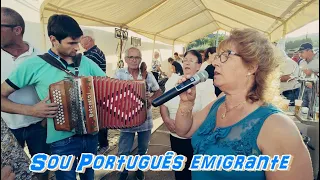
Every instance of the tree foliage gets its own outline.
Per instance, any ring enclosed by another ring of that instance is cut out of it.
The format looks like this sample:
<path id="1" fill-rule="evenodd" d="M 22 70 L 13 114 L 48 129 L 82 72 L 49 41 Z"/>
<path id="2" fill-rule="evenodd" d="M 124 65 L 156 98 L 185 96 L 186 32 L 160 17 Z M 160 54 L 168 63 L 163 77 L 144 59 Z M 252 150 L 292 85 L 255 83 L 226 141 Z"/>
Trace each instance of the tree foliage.
<path id="1" fill-rule="evenodd" d="M 291 49 L 295 49 L 299 48 L 301 44 L 309 42 L 310 43 L 314 45 L 315 46 L 315 44 L 313 44 L 313 42 L 311 38 L 303 38 L 305 39 L 300 39 L 292 41 L 290 41 L 286 42 L 285 46 L 286 48 L 284 49 L 288 50 Z"/>
<path id="2" fill-rule="evenodd" d="M 211 34 L 207 36 L 200 39 L 195 40 L 188 44 L 187 49 L 188 50 L 193 49 L 200 50 L 204 50 L 210 47 L 216 46 L 216 42 L 217 36 L 216 34 Z M 225 35 L 223 34 L 219 34 L 218 43 L 225 39 Z"/>

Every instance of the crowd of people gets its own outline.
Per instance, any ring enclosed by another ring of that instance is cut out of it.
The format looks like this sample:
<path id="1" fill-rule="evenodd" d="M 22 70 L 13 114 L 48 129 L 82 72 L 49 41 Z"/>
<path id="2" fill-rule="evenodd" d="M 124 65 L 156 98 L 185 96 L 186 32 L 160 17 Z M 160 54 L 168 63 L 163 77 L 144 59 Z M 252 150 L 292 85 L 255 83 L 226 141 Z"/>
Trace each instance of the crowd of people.
<path id="1" fill-rule="evenodd" d="M 319 54 L 313 52 L 311 43 L 302 44 L 299 50 L 300 65 L 284 54 L 281 59 L 276 54 L 276 47 L 258 31 L 250 29 L 232 30 L 229 36 L 216 47 L 211 47 L 203 51 L 190 50 L 184 53 L 182 59 L 177 52 L 168 59 L 172 72 L 165 85 L 165 91 L 186 80 L 201 70 L 207 70 L 209 79 L 192 88 L 160 106 L 161 116 L 170 133 L 171 150 L 188 157 L 184 170 L 175 172 L 175 180 L 226 179 L 246 179 L 250 180 L 275 179 L 313 179 L 313 175 L 310 156 L 297 128 L 291 119 L 277 107 L 280 94 L 285 96 L 293 103 L 299 93 L 298 82 L 293 78 L 300 66 L 306 77 L 319 73 Z M 90 31 L 83 31 L 71 16 L 54 14 L 48 19 L 47 32 L 52 46 L 46 54 L 54 58 L 61 66 L 63 70 L 54 67 L 43 59 L 40 52 L 29 43 L 23 40 L 25 25 L 22 16 L 13 9 L 1 7 L 1 61 L 2 65 L 1 74 L 1 167 L 6 179 L 48 179 L 48 172 L 34 174 L 28 170 L 29 159 L 23 149 L 26 145 L 31 156 L 37 153 L 64 155 L 74 155 L 79 158 L 81 153 L 104 154 L 108 148 L 108 129 L 100 129 L 98 134 L 81 135 L 65 131 L 57 131 L 54 126 L 53 118 L 57 113 L 59 105 L 48 101 L 49 85 L 64 79 L 67 71 L 82 76 L 106 76 L 106 59 L 104 54 L 95 43 L 94 37 Z M 123 80 L 142 80 L 146 81 L 147 111 L 146 121 L 140 126 L 121 130 L 118 145 L 118 155 L 130 155 L 136 133 L 138 136 L 138 154 L 143 155 L 147 153 L 153 126 L 151 102 L 163 93 L 159 86 L 159 77 L 163 72 L 159 59 L 159 52 L 155 52 L 151 65 L 151 72 L 148 71 L 139 48 L 131 47 L 125 51 L 125 67 L 117 70 L 112 78 Z M 253 171 L 212 171 L 189 171 L 190 162 L 194 154 L 215 155 L 275 155 L 290 154 L 294 156 L 290 171 Z M 55 179 L 60 180 L 75 180 L 77 175 L 75 170 L 76 162 L 69 171 L 55 171 Z M 84 173 L 80 173 L 80 179 L 94 179 L 94 169 L 88 168 Z M 79 44 L 85 49 L 79 65 L 74 62 L 74 58 L 80 49 Z M 145 180 L 144 171 L 138 170 L 135 172 L 137 180 Z M 119 180 L 128 179 L 128 171 L 124 170 L 119 176 Z M 310 89 L 306 89 L 305 94 L 306 107 L 308 106 Z M 280 80 L 282 85 L 278 88 L 274 86 Z M 281 60 L 286 63 L 281 67 Z M 277 76 L 278 71 L 282 76 Z"/>
<path id="2" fill-rule="evenodd" d="M 281 83 L 280 86 L 282 95 L 290 101 L 290 105 L 295 106 L 295 100 L 299 98 L 300 91 L 301 85 L 297 78 L 298 76 L 303 77 L 310 78 L 314 77 L 319 76 L 319 55 L 318 51 L 314 51 L 312 43 L 303 43 L 299 48 L 292 58 L 289 57 L 283 49 L 282 52 L 284 58 L 283 64 L 281 70 L 282 75 L 280 79 Z M 313 110 L 311 106 L 312 84 L 310 83 L 306 83 L 306 87 L 302 97 L 303 102 L 302 107 L 307 107 L 311 110 Z M 298 54 L 298 59 L 297 57 Z"/>

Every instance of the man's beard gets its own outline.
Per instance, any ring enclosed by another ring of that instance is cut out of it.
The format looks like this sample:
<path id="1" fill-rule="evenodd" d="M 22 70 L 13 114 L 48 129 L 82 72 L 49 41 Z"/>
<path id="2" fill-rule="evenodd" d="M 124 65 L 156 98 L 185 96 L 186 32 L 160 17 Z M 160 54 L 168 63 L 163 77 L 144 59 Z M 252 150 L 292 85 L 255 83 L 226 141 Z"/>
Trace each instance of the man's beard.
<path id="1" fill-rule="evenodd" d="M 74 55 L 71 53 L 66 53 L 62 51 L 62 53 L 60 50 L 59 54 L 64 57 L 73 57 L 77 55 L 75 53 Z"/>

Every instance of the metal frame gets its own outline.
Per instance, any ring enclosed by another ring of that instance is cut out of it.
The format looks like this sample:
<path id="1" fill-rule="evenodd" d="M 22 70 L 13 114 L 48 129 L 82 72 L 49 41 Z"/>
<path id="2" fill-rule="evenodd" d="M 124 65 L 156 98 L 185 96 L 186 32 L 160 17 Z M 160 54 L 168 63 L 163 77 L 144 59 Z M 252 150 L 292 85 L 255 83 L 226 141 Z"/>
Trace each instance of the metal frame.
<path id="1" fill-rule="evenodd" d="M 270 39 L 273 32 L 280 28 L 280 27 L 284 25 L 282 36 L 288 33 L 286 23 L 293 17 L 311 4 L 317 0 L 311 0 L 305 4 L 291 15 L 290 17 L 284 20 L 285 16 L 289 14 L 298 4 L 304 2 L 301 0 L 296 0 L 282 13 L 280 17 L 276 16 L 260 10 L 245 5 L 240 3 L 233 0 L 225 0 L 226 2 L 231 4 L 270 18 L 275 19 L 275 23 L 279 21 L 282 23 L 275 28 L 272 28 L 273 24 L 267 31 L 254 27 L 250 25 L 229 17 L 226 15 L 216 12 L 211 9 L 207 8 L 204 3 L 203 0 L 199 0 L 203 7 L 197 6 L 202 10 L 195 14 L 162 30 L 158 32 L 149 32 L 138 29 L 131 27 L 129 29 L 128 24 L 129 24 L 140 18 L 161 6 L 169 0 L 162 0 L 125 23 L 117 23 L 108 21 L 94 17 L 89 15 L 83 14 L 59 7 L 55 5 L 50 3 L 50 0 L 45 0 L 41 6 L 40 13 L 41 21 L 44 27 L 46 17 L 43 16 L 44 11 L 46 10 L 59 13 L 63 13 L 68 14 L 72 16 L 88 20 L 88 21 L 92 21 L 108 26 L 113 26 L 117 27 L 124 28 L 134 31 L 139 34 L 143 33 L 146 34 L 163 38 L 168 40 L 175 41 L 179 40 L 179 42 L 188 43 L 178 39 L 188 34 L 185 34 L 181 36 L 174 39 L 161 35 L 161 33 L 190 19 L 206 11 L 211 12 L 211 16 L 214 20 L 208 24 L 214 23 L 221 29 L 218 23 L 222 24 L 226 26 L 226 24 L 215 20 L 213 13 L 218 15 L 250 28 L 252 28 L 262 32 L 268 35 Z M 197 28 L 197 29 L 187 33 L 189 34 L 201 28 Z M 46 41 L 44 37 L 44 44 L 46 48 Z M 44 35 L 45 28 L 42 27 Z M 49 5 L 51 7 L 45 7 Z M 229 28 L 233 27 L 228 26 Z"/>
<path id="2" fill-rule="evenodd" d="M 274 29 L 272 30 L 270 34 L 277 30 L 279 28 L 284 25 L 285 22 L 286 23 L 293 17 L 297 14 L 299 13 L 304 9 L 311 4 L 317 0 L 310 0 L 309 2 L 304 5 L 299 9 L 295 12 L 287 19 L 280 25 Z M 288 33 L 287 31 L 286 33 Z"/>
<path id="3" fill-rule="evenodd" d="M 296 0 L 280 15 L 281 20 L 282 19 L 289 13 L 294 9 L 294 7 L 301 3 L 302 0 Z M 268 31 L 279 21 L 275 21 L 268 29 L 267 31 Z"/>
<path id="4" fill-rule="evenodd" d="M 253 8 L 240 3 L 236 2 L 232 0 L 223 0 L 225 1 L 236 6 L 238 6 L 247 10 L 257 13 L 257 14 L 265 16 L 276 20 L 283 21 L 280 17 L 275 16 L 266 12 Z"/>
<path id="5" fill-rule="evenodd" d="M 199 12 L 181 21 L 175 24 L 173 24 L 173 25 L 166 28 L 156 33 L 156 34 L 160 34 L 165 31 L 169 29 L 182 23 L 194 17 L 195 17 L 200 14 L 206 11 L 206 9 L 205 9 L 203 10 L 202 10 Z"/>
<path id="6" fill-rule="evenodd" d="M 146 10 L 130 20 L 124 23 L 125 24 L 127 25 L 133 22 L 137 19 L 143 16 L 151 11 L 155 10 L 157 7 L 161 6 L 167 1 L 169 0 L 163 0 L 159 2 L 150 8 Z"/>
<path id="7" fill-rule="evenodd" d="M 266 31 L 256 28 L 250 25 L 246 24 L 234 19 L 222 14 L 217 12 L 210 9 L 206 9 L 211 12 L 219 15 L 223 17 L 238 23 L 243 25 L 257 30 L 262 32 L 267 33 Z"/>

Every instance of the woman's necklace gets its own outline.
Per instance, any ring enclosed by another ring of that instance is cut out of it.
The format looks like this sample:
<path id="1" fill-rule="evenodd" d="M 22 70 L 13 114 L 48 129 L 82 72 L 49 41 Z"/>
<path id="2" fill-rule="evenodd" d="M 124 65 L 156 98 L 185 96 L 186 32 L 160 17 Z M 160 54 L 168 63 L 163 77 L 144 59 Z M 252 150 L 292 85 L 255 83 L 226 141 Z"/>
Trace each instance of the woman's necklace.
<path id="1" fill-rule="evenodd" d="M 223 120 L 226 116 L 226 114 L 235 108 L 246 103 L 248 101 L 243 101 L 245 102 L 242 102 L 228 110 L 227 109 L 226 101 L 224 104 L 226 110 L 224 114 L 223 112 L 221 117 Z"/>

